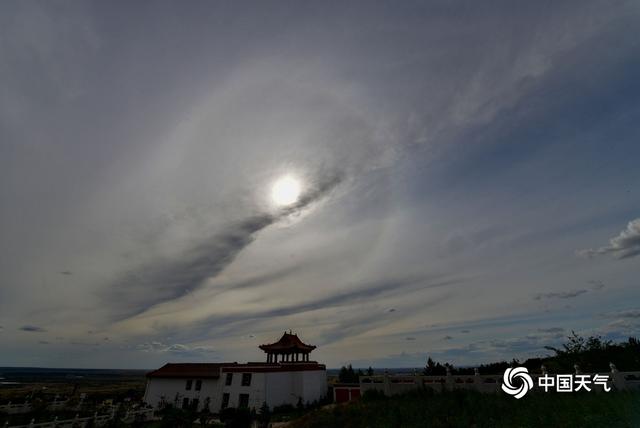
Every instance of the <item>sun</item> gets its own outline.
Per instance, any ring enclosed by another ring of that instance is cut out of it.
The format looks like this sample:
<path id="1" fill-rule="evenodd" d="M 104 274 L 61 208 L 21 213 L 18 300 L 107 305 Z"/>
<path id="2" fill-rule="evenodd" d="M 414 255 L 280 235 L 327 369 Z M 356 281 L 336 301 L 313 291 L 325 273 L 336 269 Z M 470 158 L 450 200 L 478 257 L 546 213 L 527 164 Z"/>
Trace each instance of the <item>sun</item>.
<path id="1" fill-rule="evenodd" d="M 272 187 L 271 196 L 272 200 L 275 205 L 284 207 L 289 206 L 297 202 L 301 193 L 301 182 L 292 176 L 288 175 L 283 177 L 282 177 L 275 182 Z"/>

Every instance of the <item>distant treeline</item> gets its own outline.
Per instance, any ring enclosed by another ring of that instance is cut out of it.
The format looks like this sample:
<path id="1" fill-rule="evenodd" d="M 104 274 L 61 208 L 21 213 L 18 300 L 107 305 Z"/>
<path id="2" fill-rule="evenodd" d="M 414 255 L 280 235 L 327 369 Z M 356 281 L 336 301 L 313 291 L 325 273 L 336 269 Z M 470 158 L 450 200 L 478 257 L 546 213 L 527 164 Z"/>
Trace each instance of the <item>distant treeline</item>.
<path id="1" fill-rule="evenodd" d="M 507 367 L 520 366 L 527 367 L 530 372 L 540 373 L 543 365 L 549 373 L 572 373 L 575 369 L 576 364 L 582 372 L 603 372 L 610 371 L 610 363 L 614 364 L 619 371 L 631 371 L 640 370 L 640 340 L 634 337 L 629 337 L 627 341 L 616 343 L 598 336 L 583 337 L 572 331 L 565 343 L 559 348 L 545 346 L 546 350 L 553 352 L 550 356 L 539 358 L 530 358 L 523 362 L 515 359 L 478 365 L 477 369 L 481 375 L 491 375 L 502 374 Z M 474 374 L 476 367 L 456 367 L 448 362 L 438 362 L 429 357 L 423 371 L 423 375 L 442 376 L 447 374 L 447 368 L 453 375 L 467 375 Z M 341 367 L 338 377 L 340 382 L 347 383 L 358 383 L 361 376 L 374 374 L 374 370 L 370 367 L 366 370 L 354 370 L 351 365 Z"/>
<path id="2" fill-rule="evenodd" d="M 572 373 L 575 369 L 576 364 L 582 372 L 604 372 L 610 370 L 610 363 L 614 364 L 618 370 L 623 371 L 640 370 L 640 342 L 637 338 L 631 337 L 625 342 L 614 343 L 610 340 L 605 340 L 599 336 L 592 336 L 585 338 L 572 331 L 564 345 L 560 348 L 545 346 L 548 351 L 552 351 L 553 355 L 547 357 L 526 359 L 523 363 L 515 358 L 510 362 L 505 361 L 483 364 L 477 367 L 480 374 L 502 374 L 507 367 L 520 366 L 527 367 L 530 372 L 541 372 L 541 367 L 544 366 L 549 373 Z M 425 375 L 445 375 L 448 367 L 452 374 L 461 374 L 466 375 L 474 373 L 475 367 L 456 368 L 449 363 L 441 363 L 428 358 L 426 366 L 423 371 Z"/>

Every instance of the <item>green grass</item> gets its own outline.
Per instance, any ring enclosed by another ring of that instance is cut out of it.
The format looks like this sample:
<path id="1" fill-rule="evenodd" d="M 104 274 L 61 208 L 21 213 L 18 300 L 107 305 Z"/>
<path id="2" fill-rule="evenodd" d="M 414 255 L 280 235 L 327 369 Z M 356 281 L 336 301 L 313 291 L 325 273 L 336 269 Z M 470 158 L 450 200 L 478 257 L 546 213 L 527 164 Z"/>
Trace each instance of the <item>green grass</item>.
<path id="1" fill-rule="evenodd" d="M 312 412 L 291 425 L 295 428 L 336 427 L 483 427 L 489 428 L 544 427 L 612 427 L 640 427 L 640 392 L 584 393 L 535 393 L 518 400 L 504 394 L 482 394 L 471 391 L 461 391 L 434 393 L 426 390 L 390 397 L 365 397 L 360 401 Z"/>

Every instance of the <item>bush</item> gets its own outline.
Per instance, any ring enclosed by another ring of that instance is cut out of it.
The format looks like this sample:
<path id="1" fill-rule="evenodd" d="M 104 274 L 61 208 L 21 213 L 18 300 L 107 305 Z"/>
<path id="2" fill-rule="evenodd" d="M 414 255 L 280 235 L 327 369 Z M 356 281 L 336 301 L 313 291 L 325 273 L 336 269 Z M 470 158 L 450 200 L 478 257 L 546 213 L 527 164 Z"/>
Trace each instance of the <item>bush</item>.
<path id="1" fill-rule="evenodd" d="M 544 427 L 565 427 L 569 428 L 598 427 L 635 427 L 640 417 L 640 393 L 632 392 L 570 394 L 556 393 L 531 393 L 519 401 L 505 394 L 484 394 L 474 391 L 456 391 L 437 393 L 426 390 L 417 390 L 405 394 L 388 397 L 375 396 L 328 409 L 320 409 L 290 424 L 294 428 L 348 427 L 358 428 L 395 427 L 475 427 L 479 428 Z"/>
<path id="2" fill-rule="evenodd" d="M 246 408 L 226 408 L 221 411 L 220 416 L 220 420 L 224 423 L 225 427 L 230 428 L 248 428 L 251 424 L 251 412 Z"/>

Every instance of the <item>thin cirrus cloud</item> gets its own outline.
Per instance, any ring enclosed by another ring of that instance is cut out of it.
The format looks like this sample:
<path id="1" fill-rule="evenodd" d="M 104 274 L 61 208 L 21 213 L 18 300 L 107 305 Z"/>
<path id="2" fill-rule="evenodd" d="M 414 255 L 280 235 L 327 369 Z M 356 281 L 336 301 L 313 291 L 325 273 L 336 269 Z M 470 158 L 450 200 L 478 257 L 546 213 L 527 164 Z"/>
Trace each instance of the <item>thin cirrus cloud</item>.
<path id="1" fill-rule="evenodd" d="M 197 289 L 207 279 L 212 279 L 234 260 L 237 255 L 255 239 L 257 233 L 281 219 L 306 207 L 320 199 L 336 187 L 341 181 L 341 175 L 334 173 L 317 179 L 315 183 L 308 183 L 310 190 L 306 191 L 294 205 L 273 213 L 264 213 L 251 216 L 227 226 L 225 231 L 209 238 L 182 252 L 176 259 L 169 261 L 162 259 L 140 267 L 127 274 L 124 278 L 116 282 L 109 288 L 108 295 L 112 301 L 127 302 L 119 316 L 128 318 L 144 311 L 157 304 L 178 298 Z"/>
<path id="2" fill-rule="evenodd" d="M 31 325 L 25 325 L 21 327 L 20 328 L 21 331 L 39 333 L 43 333 L 47 331 L 45 328 L 37 326 Z"/>
<path id="3" fill-rule="evenodd" d="M 138 350 L 145 352 L 154 352 L 161 353 L 201 355 L 215 353 L 215 350 L 210 347 L 202 346 L 190 346 L 182 344 L 173 344 L 169 345 L 161 342 L 153 341 L 151 342 L 147 342 L 140 344 L 135 347 Z"/>
<path id="4" fill-rule="evenodd" d="M 580 296 L 589 292 L 589 290 L 585 289 L 579 289 L 575 290 L 561 292 L 557 292 L 541 293 L 535 295 L 534 298 L 535 300 L 550 299 L 571 299 Z"/>
<path id="5" fill-rule="evenodd" d="M 610 5 L 594 1 L 512 5 L 501 2 L 449 4 L 415 2 L 292 4 L 188 3 L 166 7 L 114 3 L 53 5 L 46 2 L 5 2 L 0 4 L 0 53 L 4 62 L 0 80 L 0 201 L 1 270 L 0 305 L 3 344 L 10 343 L 12 359 L 2 352 L 0 363 L 20 364 L 21 357 L 39 356 L 38 364 L 143 367 L 194 357 L 253 360 L 257 344 L 272 340 L 284 330 L 300 330 L 304 340 L 319 345 L 317 358 L 331 366 L 371 349 L 389 366 L 421 364 L 426 348 L 461 360 L 531 350 L 562 332 L 538 332 L 538 340 L 502 332 L 513 325 L 526 332 L 545 326 L 592 329 L 588 297 L 597 292 L 615 310 L 637 297 L 633 263 L 616 263 L 616 278 L 600 264 L 573 258 L 573 250 L 601 243 L 583 255 L 629 259 L 639 254 L 639 219 L 606 243 L 639 208 L 628 184 L 638 182 L 638 59 L 635 32 L 640 16 L 633 2 Z M 296 205 L 279 209 L 269 204 L 269 185 L 289 173 L 300 178 L 305 192 Z M 56 354 L 33 351 L 36 339 L 73 350 Z M 608 234 L 584 244 L 595 223 L 607 228 Z M 574 308 L 561 311 L 551 302 L 570 300 Z M 383 360 L 400 342 L 405 352 Z M 550 312 L 540 312 L 541 300 Z"/>
<path id="6" fill-rule="evenodd" d="M 586 282 L 592 286 L 589 288 L 584 288 L 565 291 L 550 292 L 544 293 L 537 293 L 533 298 L 534 300 L 553 299 L 572 299 L 590 293 L 603 290 L 605 286 L 604 282 L 600 280 L 590 280 Z"/>

